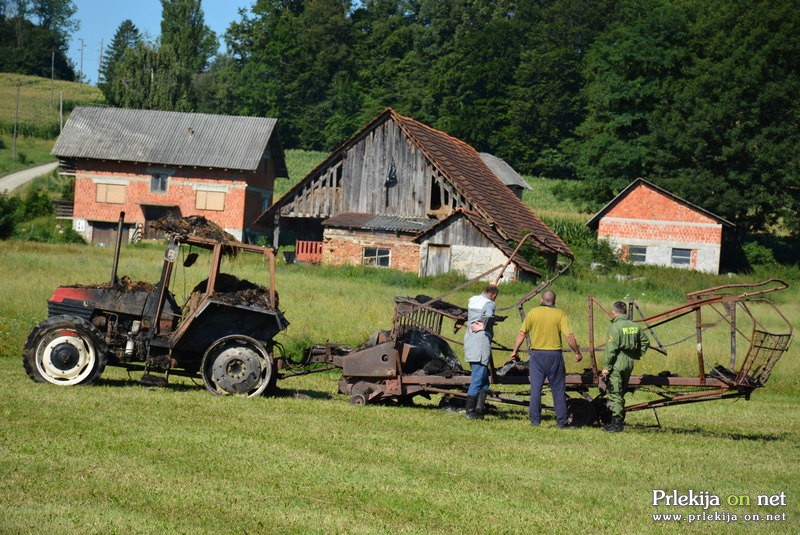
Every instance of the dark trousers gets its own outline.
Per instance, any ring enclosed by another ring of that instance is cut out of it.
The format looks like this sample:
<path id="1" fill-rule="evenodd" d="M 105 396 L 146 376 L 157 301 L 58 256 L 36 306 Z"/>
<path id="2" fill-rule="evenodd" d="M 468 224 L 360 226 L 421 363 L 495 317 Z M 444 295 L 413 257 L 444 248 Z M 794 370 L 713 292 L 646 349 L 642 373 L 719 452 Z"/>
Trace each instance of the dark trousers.
<path id="1" fill-rule="evenodd" d="M 553 398 L 553 406 L 555 411 L 558 427 L 567 427 L 567 413 L 565 383 L 565 367 L 562 352 L 558 350 L 547 351 L 543 350 L 530 350 L 529 371 L 531 388 L 529 412 L 531 425 L 539 425 L 541 417 L 541 391 L 545 378 L 548 380 Z"/>

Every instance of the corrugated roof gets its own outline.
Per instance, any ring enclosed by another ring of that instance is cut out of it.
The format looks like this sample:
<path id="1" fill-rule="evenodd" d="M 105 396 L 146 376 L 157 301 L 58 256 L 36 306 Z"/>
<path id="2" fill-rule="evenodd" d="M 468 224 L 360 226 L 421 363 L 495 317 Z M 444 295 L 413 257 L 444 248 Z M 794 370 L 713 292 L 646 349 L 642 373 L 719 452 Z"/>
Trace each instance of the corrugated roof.
<path id="1" fill-rule="evenodd" d="M 640 185 L 644 185 L 693 210 L 701 213 L 727 227 L 734 228 L 734 224 L 719 216 L 680 197 L 642 178 L 638 178 L 633 181 L 607 204 L 594 216 L 586 223 L 588 227 L 596 230 L 599 224 L 600 219 L 629 194 L 634 189 Z"/>
<path id="2" fill-rule="evenodd" d="M 419 218 L 379 214 L 365 213 L 345 212 L 327 219 L 322 222 L 322 226 L 345 228 L 355 228 L 369 230 L 375 230 L 399 232 L 405 232 L 413 234 L 424 232 L 436 224 L 438 220 L 430 218 Z"/>
<path id="3" fill-rule="evenodd" d="M 479 155 L 484 162 L 492 171 L 499 178 L 508 186 L 516 186 L 525 189 L 532 190 L 533 188 L 503 159 L 488 153 L 480 152 Z"/>
<path id="4" fill-rule="evenodd" d="M 513 255 L 514 251 L 502 237 L 478 214 L 467 210 L 459 209 L 446 218 L 438 222 L 420 235 L 416 237 L 414 241 L 418 243 L 426 236 L 431 234 L 457 217 L 465 217 L 479 231 L 496 247 L 509 259 Z M 541 273 L 532 266 L 523 258 L 519 256 L 512 261 L 522 270 L 540 277 Z"/>
<path id="5" fill-rule="evenodd" d="M 64 158 L 81 158 L 135 162 L 151 164 L 203 167 L 255 171 L 260 163 L 271 137 L 276 134 L 276 118 L 249 117 L 101 107 L 77 107 L 73 111 L 52 151 L 53 155 Z M 282 154 L 274 155 L 278 169 L 285 167 Z"/>

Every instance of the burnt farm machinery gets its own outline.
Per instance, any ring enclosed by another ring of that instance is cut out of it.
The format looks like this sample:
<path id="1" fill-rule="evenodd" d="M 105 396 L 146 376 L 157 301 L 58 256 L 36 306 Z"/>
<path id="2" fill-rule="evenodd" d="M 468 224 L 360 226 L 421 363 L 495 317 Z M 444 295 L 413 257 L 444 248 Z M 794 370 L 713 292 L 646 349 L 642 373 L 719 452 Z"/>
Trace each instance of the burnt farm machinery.
<path id="1" fill-rule="evenodd" d="M 48 317 L 31 331 L 23 351 L 23 367 L 34 381 L 66 386 L 94 383 L 108 365 L 143 372 L 142 383 L 157 385 L 166 384 L 170 374 L 201 379 L 211 393 L 254 396 L 266 393 L 275 383 L 277 376 L 275 336 L 289 325 L 278 307 L 278 295 L 275 289 L 275 258 L 271 249 L 241 243 L 203 218 L 172 219 L 161 222 L 167 238 L 160 280 L 155 285 L 117 277 L 124 212 L 119 222 L 111 279 L 109 283 L 93 286 L 64 286 L 57 288 L 48 301 Z M 197 285 L 184 306 L 179 306 L 169 288 L 180 257 L 185 267 L 191 267 L 200 254 L 196 251 L 205 252 L 210 259 L 208 277 Z M 264 285 L 255 284 L 222 272 L 223 259 L 239 255 L 259 255 L 267 266 L 269 281 Z"/>
<path id="2" fill-rule="evenodd" d="M 753 391 L 764 386 L 777 362 L 791 345 L 792 324 L 765 295 L 788 288 L 784 282 L 774 279 L 751 285 L 726 285 L 687 294 L 685 304 L 645 318 L 637 302 L 630 300 L 629 313 L 638 312 L 640 317 L 632 319 L 641 323 L 652 339 L 651 350 L 668 356 L 673 346 L 686 343 L 693 345 L 696 356 L 696 374 L 680 376 L 669 371 L 631 376 L 629 391 L 652 392 L 652 399 L 627 405 L 626 412 L 652 409 L 657 419 L 656 409 L 668 406 L 732 398 L 749 399 Z M 453 361 L 451 344 L 463 345 L 460 339 L 446 333 L 445 325 L 451 326 L 454 336 L 466 322 L 467 310 L 444 300 L 445 295 L 433 299 L 425 296 L 395 298 L 394 316 L 391 329 L 374 334 L 368 342 L 352 350 L 333 344 L 319 345 L 312 350 L 308 361 L 330 363 L 342 369 L 339 391 L 350 395 L 351 403 L 358 405 L 379 402 L 405 403 L 419 395 L 443 394 L 442 402 L 464 399 L 470 380 L 469 373 Z M 598 354 L 604 350 L 605 330 L 610 315 L 594 297 L 589 296 L 589 348 L 589 366 L 580 373 L 568 373 L 566 378 L 568 397 L 567 403 L 571 425 L 580 426 L 609 422 L 610 414 L 605 397 L 605 387 L 599 376 Z M 497 370 L 491 368 L 490 378 L 492 385 L 487 401 L 527 406 L 526 396 L 543 394 L 519 389 L 529 384 L 527 363 L 509 362 Z M 730 356 L 728 363 L 705 370 L 704 342 L 715 328 L 729 338 Z M 520 318 L 524 318 L 524 304 L 547 287 L 554 279 L 546 281 L 506 310 L 518 308 Z M 689 326 L 690 336 L 679 335 L 676 342 L 662 343 L 662 331 L 675 338 L 675 329 L 667 326 L 682 320 L 679 330 Z M 500 344 L 494 344 L 496 354 L 510 349 Z M 517 386 L 510 392 L 502 392 L 509 385 Z M 604 329 L 598 333 L 597 321 Z"/>
<path id="3" fill-rule="evenodd" d="M 272 249 L 240 243 L 201 217 L 162 221 L 166 243 L 160 279 L 155 285 L 117 277 L 124 214 L 121 214 L 110 282 L 93 286 L 63 286 L 56 289 L 48 302 L 48 317 L 31 331 L 23 351 L 24 370 L 35 381 L 67 386 L 94 383 L 108 365 L 142 373 L 143 384 L 165 385 L 171 375 L 200 379 L 212 394 L 257 396 L 270 393 L 278 380 L 333 369 L 342 370 L 338 389 L 357 405 L 383 402 L 405 404 L 420 396 L 442 395 L 442 401 L 465 399 L 470 378 L 452 347 L 464 345 L 459 331 L 467 321 L 467 309 L 445 301 L 448 296 L 499 270 L 498 281 L 511 260 L 437 297 L 396 297 L 391 328 L 377 332 L 356 349 L 333 343 L 318 344 L 296 358 L 286 355 L 275 337 L 289 325 L 280 309 L 275 284 L 275 257 Z M 669 372 L 635 375 L 630 379 L 630 390 L 652 393 L 650 400 L 628 404 L 627 412 L 712 400 L 748 397 L 766 384 L 776 363 L 790 347 L 793 326 L 766 295 L 788 288 L 784 282 L 774 279 L 751 285 L 726 285 L 687 294 L 683 305 L 646 317 L 636 301 L 630 300 L 629 315 L 646 329 L 652 341 L 651 350 L 669 356 L 677 345 L 692 345 L 694 373 L 680 375 Z M 567 373 L 568 407 L 571 424 L 577 426 L 608 421 L 609 416 L 598 364 L 609 314 L 596 298 L 588 296 L 588 366 L 580 373 Z M 529 400 L 527 364 L 510 362 L 497 369 L 491 368 L 489 402 L 526 406 Z M 170 289 L 178 265 L 190 268 L 198 258 L 198 250 L 208 257 L 208 276 L 194 287 L 185 304 L 179 305 Z M 239 279 L 223 271 L 224 259 L 241 255 L 256 255 L 265 263 L 268 280 L 262 285 Z M 706 350 L 712 335 L 721 331 L 730 349 L 729 362 L 706 368 Z M 503 311 L 515 309 L 523 319 L 525 305 L 570 268 L 568 264 Z M 511 349 L 494 343 L 495 355 Z"/>

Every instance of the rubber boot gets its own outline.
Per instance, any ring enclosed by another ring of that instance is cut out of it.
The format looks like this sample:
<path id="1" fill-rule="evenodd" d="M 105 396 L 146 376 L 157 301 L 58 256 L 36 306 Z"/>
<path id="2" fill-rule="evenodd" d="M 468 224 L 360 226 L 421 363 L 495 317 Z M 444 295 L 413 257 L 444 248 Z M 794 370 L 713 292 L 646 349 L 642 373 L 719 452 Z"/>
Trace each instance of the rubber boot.
<path id="1" fill-rule="evenodd" d="M 475 396 L 468 396 L 466 403 L 466 412 L 465 417 L 468 419 L 483 419 L 483 415 L 478 414 L 476 411 L 477 397 Z"/>
<path id="2" fill-rule="evenodd" d="M 486 404 L 486 398 L 489 390 L 481 390 L 477 397 L 476 406 L 475 410 L 478 415 L 483 416 L 487 413 Z"/>
<path id="3" fill-rule="evenodd" d="M 608 432 L 621 432 L 624 430 L 624 426 L 622 418 L 617 417 L 613 417 L 611 422 L 609 425 L 605 426 L 604 430 Z"/>

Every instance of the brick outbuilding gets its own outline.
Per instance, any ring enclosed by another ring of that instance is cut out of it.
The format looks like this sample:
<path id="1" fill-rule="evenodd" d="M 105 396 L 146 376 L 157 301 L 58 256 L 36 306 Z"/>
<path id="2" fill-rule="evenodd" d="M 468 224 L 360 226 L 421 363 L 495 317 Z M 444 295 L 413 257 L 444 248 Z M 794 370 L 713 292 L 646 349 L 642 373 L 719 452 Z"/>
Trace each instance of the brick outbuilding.
<path id="1" fill-rule="evenodd" d="M 586 225 L 596 231 L 598 239 L 606 239 L 620 254 L 625 262 L 669 266 L 719 274 L 721 258 L 724 246 L 735 227 L 732 223 L 639 177 L 627 187 L 592 218 Z"/>
<path id="2" fill-rule="evenodd" d="M 113 243 L 120 211 L 126 212 L 126 238 L 155 238 L 160 236 L 151 225 L 165 215 L 183 216 L 200 215 L 217 224 L 239 239 L 246 239 L 248 233 L 263 230 L 252 223 L 257 216 L 272 203 L 275 177 L 287 175 L 283 151 L 277 132 L 275 119 L 98 107 L 78 107 L 72 113 L 52 151 L 59 158 L 61 174 L 74 174 L 73 228 L 93 243 L 109 245 Z"/>

